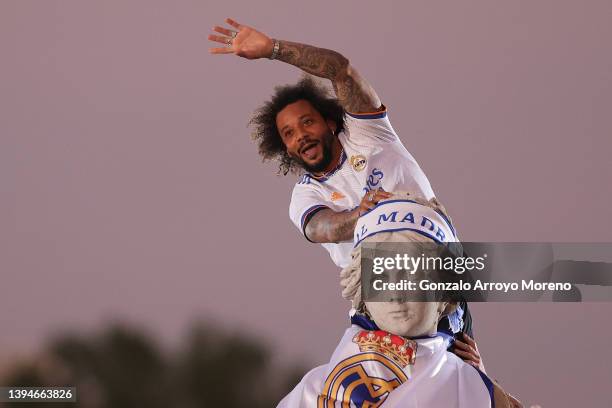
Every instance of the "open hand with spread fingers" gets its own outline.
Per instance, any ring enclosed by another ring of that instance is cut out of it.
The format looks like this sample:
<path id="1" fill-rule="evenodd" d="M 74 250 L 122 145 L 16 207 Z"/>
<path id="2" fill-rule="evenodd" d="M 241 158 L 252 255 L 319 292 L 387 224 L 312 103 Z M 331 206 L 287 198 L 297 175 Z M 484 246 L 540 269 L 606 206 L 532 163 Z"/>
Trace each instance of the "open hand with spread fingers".
<path id="1" fill-rule="evenodd" d="M 219 26 L 212 27 L 214 31 L 223 35 L 213 34 L 209 35 L 208 39 L 215 42 L 225 44 L 225 47 L 217 47 L 209 49 L 210 53 L 215 54 L 233 54 L 248 59 L 269 58 L 272 54 L 274 45 L 272 39 L 266 35 L 248 26 L 240 24 L 232 19 L 228 18 L 224 21 L 233 28 L 230 29 Z"/>

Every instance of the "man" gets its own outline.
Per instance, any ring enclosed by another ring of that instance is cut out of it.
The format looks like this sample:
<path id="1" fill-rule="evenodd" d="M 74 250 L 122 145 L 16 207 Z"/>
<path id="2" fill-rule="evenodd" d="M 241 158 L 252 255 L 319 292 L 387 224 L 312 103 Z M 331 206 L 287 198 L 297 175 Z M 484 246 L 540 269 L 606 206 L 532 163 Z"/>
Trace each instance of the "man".
<path id="1" fill-rule="evenodd" d="M 434 199 L 428 200 L 408 194 L 396 194 L 389 200 L 384 200 L 359 220 L 354 239 L 356 246 L 352 264 L 343 270 L 343 296 L 351 300 L 359 313 L 353 316 L 352 325 L 345 333 L 329 362 L 310 371 L 288 396 L 282 400 L 278 407 L 392 407 L 412 408 L 445 407 L 449 406 L 461 408 L 521 407 L 521 404 L 488 378 L 476 364 L 468 364 L 447 351 L 451 338 L 443 333 L 436 332 L 437 323 L 443 316 L 455 314 L 456 306 L 451 294 L 432 293 L 431 301 L 374 301 L 370 298 L 361 299 L 361 243 L 391 243 L 394 247 L 401 243 L 402 251 L 416 257 L 425 255 L 437 257 L 447 254 L 448 244 L 457 242 L 443 209 Z M 412 222 L 402 224 L 379 215 L 392 210 L 411 215 Z M 439 271 L 420 270 L 415 272 L 433 281 L 440 281 Z M 387 291 L 397 299 L 402 293 Z M 428 219 L 428 225 L 421 225 L 419 219 Z M 430 225 L 437 226 L 432 232 Z M 368 231 L 362 236 L 359 231 Z"/>
<path id="2" fill-rule="evenodd" d="M 435 197 L 430 184 L 415 160 L 404 147 L 391 126 L 385 108 L 374 90 L 345 57 L 334 51 L 281 40 L 274 40 L 252 28 L 228 19 L 227 21 L 236 31 L 217 26 L 213 29 L 224 36 L 210 35 L 210 40 L 228 44 L 227 47 L 210 49 L 213 54 L 234 54 L 249 59 L 270 58 L 293 65 L 310 74 L 330 80 L 338 99 L 326 98 L 326 94 L 309 79 L 302 80 L 297 86 L 279 88 L 274 98 L 264 106 L 252 120 L 261 153 L 265 159 L 278 158 L 285 173 L 301 167 L 306 171 L 294 189 L 290 206 L 291 219 L 311 242 L 322 243 L 338 266 L 345 267 L 350 261 L 351 241 L 355 223 L 359 215 L 389 195 L 384 190 L 406 190 L 420 193 L 427 198 Z"/>
<path id="3" fill-rule="evenodd" d="M 233 54 L 248 59 L 270 58 L 295 66 L 309 74 L 330 80 L 336 96 L 331 98 L 309 78 L 304 79 L 296 85 L 277 88 L 274 97 L 257 111 L 251 122 L 255 129 L 254 136 L 259 145 L 259 151 L 264 159 L 277 159 L 284 174 L 301 170 L 305 171 L 293 190 L 289 212 L 291 219 L 309 241 L 323 244 L 338 267 L 344 268 L 351 263 L 352 239 L 357 219 L 381 200 L 390 197 L 388 191 L 401 190 L 410 191 L 427 199 L 434 199 L 434 193 L 425 175 L 413 157 L 406 149 L 390 124 L 385 107 L 372 87 L 358 72 L 343 55 L 335 51 L 298 43 L 273 39 L 249 26 L 227 19 L 231 29 L 216 26 L 212 29 L 217 33 L 207 38 L 226 46 L 209 49 L 212 54 Z M 463 332 L 471 335 L 471 316 L 462 303 L 465 312 Z"/>

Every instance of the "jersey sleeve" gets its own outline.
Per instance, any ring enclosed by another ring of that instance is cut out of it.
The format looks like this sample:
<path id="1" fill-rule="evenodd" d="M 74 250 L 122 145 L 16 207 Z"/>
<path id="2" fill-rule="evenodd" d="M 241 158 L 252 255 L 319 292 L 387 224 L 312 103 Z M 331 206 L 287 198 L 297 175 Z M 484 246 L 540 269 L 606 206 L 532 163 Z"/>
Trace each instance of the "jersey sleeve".
<path id="1" fill-rule="evenodd" d="M 356 113 L 346 112 L 345 119 L 345 132 L 349 140 L 354 143 L 361 144 L 374 141 L 379 142 L 391 142 L 399 140 L 399 139 L 389 120 L 386 107 L 383 105 L 380 111 L 368 113 Z"/>
<path id="2" fill-rule="evenodd" d="M 307 240 L 311 240 L 305 235 L 305 229 L 306 225 L 313 215 L 317 212 L 328 207 L 317 192 L 313 189 L 301 184 L 296 184 L 292 194 L 291 201 L 289 208 L 289 214 L 290 218 L 296 227 L 300 230 Z"/>

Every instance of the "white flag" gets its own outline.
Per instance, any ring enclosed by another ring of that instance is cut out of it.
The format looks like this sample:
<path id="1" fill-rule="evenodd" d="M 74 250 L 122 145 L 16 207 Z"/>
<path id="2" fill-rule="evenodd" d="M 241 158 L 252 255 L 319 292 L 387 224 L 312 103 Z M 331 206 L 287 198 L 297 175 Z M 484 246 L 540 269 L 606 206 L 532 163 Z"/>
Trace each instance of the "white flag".
<path id="1" fill-rule="evenodd" d="M 347 407 L 370 408 L 376 407 L 393 408 L 440 408 L 445 407 L 468 408 L 492 407 L 493 384 L 486 376 L 447 350 L 450 338 L 442 334 L 433 337 L 408 339 L 379 330 L 365 330 L 357 325 L 352 325 L 345 333 L 329 362 L 310 371 L 293 390 L 278 404 L 279 408 L 343 408 Z"/>

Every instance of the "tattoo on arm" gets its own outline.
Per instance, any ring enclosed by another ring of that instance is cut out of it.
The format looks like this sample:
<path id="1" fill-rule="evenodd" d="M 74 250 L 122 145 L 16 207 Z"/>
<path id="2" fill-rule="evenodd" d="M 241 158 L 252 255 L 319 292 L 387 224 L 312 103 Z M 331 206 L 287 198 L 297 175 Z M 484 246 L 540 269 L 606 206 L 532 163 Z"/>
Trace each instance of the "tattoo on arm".
<path id="1" fill-rule="evenodd" d="M 334 243 L 352 240 L 356 223 L 359 216 L 358 209 L 350 211 L 336 212 L 328 208 L 319 211 L 313 215 L 306 225 L 305 230 L 306 235 L 311 241 L 319 243 Z"/>
<path id="2" fill-rule="evenodd" d="M 279 50 L 277 59 L 297 67 L 313 75 L 333 80 L 337 78 L 342 70 L 346 70 L 349 63 L 347 59 L 336 51 L 325 49 L 303 44 L 286 41 L 279 41 Z"/>
<path id="3" fill-rule="evenodd" d="M 381 102 L 373 88 L 350 64 L 348 59 L 336 51 L 288 41 L 279 41 L 279 51 L 277 59 L 297 67 L 310 74 L 331 80 L 338 99 L 345 110 L 354 113 L 377 111 L 380 107 Z"/>

